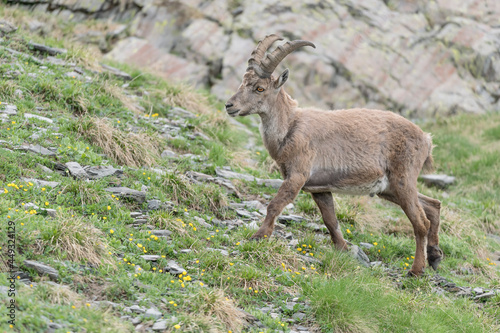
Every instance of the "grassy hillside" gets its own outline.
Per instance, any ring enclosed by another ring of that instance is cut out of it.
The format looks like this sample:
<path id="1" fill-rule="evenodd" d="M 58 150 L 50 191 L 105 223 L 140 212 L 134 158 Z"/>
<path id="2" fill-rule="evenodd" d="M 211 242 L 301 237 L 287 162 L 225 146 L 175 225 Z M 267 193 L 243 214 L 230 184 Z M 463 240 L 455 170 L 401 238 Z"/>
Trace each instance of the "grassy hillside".
<path id="1" fill-rule="evenodd" d="M 229 120 L 214 97 L 185 86 L 179 86 L 121 64 L 110 64 L 132 75 L 128 82 L 104 70 L 95 55 L 84 46 L 68 42 L 74 26 L 37 13 L 39 19 L 53 25 L 53 34 L 41 36 L 22 29 L 32 14 L 0 8 L 0 15 L 21 26 L 19 30 L 4 37 L 0 43 L 0 272 L 0 332 L 144 332 L 151 328 L 171 332 L 272 332 L 276 331 L 369 332 L 492 332 L 500 330 L 500 294 L 477 299 L 483 292 L 500 289 L 500 276 L 497 264 L 500 243 L 492 236 L 500 232 L 500 114 L 458 116 L 419 125 L 434 135 L 437 171 L 457 176 L 457 183 L 444 191 L 419 184 L 420 192 L 443 200 L 441 242 L 445 257 L 437 273 L 429 269 L 422 278 L 407 278 L 405 274 L 413 259 L 415 246 L 410 223 L 398 207 L 372 197 L 335 197 L 337 213 L 345 238 L 356 245 L 362 242 L 374 245 L 364 250 L 374 264 L 367 268 L 347 254 L 334 251 L 311 196 L 303 192 L 285 213 L 303 216 L 299 222 L 280 221 L 276 235 L 265 241 L 248 241 L 261 217 L 258 203 L 242 203 L 254 199 L 266 205 L 277 190 L 254 181 L 231 180 L 237 191 L 226 191 L 221 179 L 206 182 L 189 172 L 193 171 L 216 177 L 216 168 L 223 167 L 264 179 L 279 178 L 250 118 L 239 124 Z M 16 322 L 11 328 L 6 308 L 11 299 L 5 291 L 8 284 L 8 220 L 15 223 Z M 68 161 L 95 167 L 115 168 L 122 171 L 96 180 L 77 177 L 64 166 Z M 29 40 L 69 50 L 52 60 L 29 45 Z M 145 202 L 110 193 L 105 189 L 119 186 L 145 192 Z M 56 270 L 59 278 L 41 275 L 24 260 L 42 262 Z M 28 150 L 30 145 L 47 148 L 53 157 Z M 181 268 L 175 275 L 166 271 L 173 259 Z M 161 156 L 166 149 L 174 152 L 171 157 Z M 40 179 L 58 184 L 40 183 Z"/>

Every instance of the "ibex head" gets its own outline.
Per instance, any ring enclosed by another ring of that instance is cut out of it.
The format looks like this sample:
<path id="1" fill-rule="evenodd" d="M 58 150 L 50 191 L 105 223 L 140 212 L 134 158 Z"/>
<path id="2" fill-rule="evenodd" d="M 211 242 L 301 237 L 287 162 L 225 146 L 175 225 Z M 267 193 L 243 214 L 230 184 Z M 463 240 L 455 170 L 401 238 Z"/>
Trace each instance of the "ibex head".
<path id="1" fill-rule="evenodd" d="M 276 78 L 271 75 L 280 62 L 289 54 L 295 50 L 303 46 L 311 46 L 315 48 L 314 44 L 310 42 L 301 40 L 290 41 L 277 47 L 271 54 L 265 54 L 269 47 L 276 41 L 284 39 L 276 35 L 270 34 L 260 41 L 252 53 L 248 63 L 248 67 L 238 91 L 226 102 L 226 110 L 229 115 L 234 117 L 238 115 L 243 116 L 256 113 L 264 113 L 271 109 L 281 88 L 288 78 L 289 70 L 287 69 Z"/>

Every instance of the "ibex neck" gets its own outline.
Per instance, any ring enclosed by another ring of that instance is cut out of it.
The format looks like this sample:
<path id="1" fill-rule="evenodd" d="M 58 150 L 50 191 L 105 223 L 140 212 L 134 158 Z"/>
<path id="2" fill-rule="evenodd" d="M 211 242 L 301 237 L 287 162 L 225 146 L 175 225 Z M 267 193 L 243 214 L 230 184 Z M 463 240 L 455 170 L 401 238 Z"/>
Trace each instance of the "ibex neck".
<path id="1" fill-rule="evenodd" d="M 275 160 L 279 158 L 280 152 L 295 116 L 295 110 L 297 107 L 297 102 L 290 97 L 283 89 L 281 89 L 275 102 L 275 103 L 268 112 L 260 114 L 262 123 L 261 128 L 261 132 L 264 143 L 271 156 Z"/>

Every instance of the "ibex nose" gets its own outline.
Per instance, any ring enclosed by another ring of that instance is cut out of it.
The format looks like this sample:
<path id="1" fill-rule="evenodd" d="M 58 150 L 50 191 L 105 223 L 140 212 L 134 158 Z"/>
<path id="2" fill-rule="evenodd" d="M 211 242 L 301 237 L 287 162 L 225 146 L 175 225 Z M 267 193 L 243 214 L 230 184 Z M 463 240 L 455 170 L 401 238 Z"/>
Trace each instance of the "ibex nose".
<path id="1" fill-rule="evenodd" d="M 227 109 L 233 106 L 235 104 L 231 103 L 229 103 L 229 102 L 225 104 L 226 109 Z"/>

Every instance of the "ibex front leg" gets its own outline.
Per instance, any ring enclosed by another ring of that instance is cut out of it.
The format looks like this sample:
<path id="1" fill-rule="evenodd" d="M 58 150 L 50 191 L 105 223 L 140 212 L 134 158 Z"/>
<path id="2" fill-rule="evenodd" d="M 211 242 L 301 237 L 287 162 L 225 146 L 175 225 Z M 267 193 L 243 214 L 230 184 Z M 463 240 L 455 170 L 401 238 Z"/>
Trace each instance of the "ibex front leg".
<path id="1" fill-rule="evenodd" d="M 274 224 L 275 220 L 283 210 L 285 206 L 292 202 L 298 194 L 306 181 L 306 177 L 301 174 L 291 174 L 282 184 L 275 198 L 270 203 L 267 208 L 267 215 L 262 225 L 256 233 L 250 238 L 255 239 L 265 238 L 265 236 L 269 237 L 272 233 L 274 229 Z"/>

